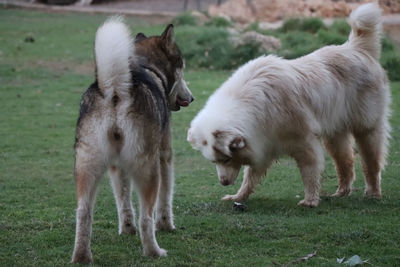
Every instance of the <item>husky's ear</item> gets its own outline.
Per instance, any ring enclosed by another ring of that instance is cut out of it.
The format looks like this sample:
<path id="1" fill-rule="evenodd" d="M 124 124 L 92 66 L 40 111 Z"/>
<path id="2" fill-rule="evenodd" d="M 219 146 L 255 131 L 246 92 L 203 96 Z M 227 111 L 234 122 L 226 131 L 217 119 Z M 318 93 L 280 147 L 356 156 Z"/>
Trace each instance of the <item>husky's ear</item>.
<path id="1" fill-rule="evenodd" d="M 136 43 L 137 41 L 141 41 L 147 39 L 147 36 L 146 35 L 142 33 L 138 33 L 135 38 Z"/>
<path id="2" fill-rule="evenodd" d="M 174 28 L 173 24 L 169 24 L 164 31 L 161 36 L 162 39 L 167 46 L 168 46 L 174 43 Z"/>

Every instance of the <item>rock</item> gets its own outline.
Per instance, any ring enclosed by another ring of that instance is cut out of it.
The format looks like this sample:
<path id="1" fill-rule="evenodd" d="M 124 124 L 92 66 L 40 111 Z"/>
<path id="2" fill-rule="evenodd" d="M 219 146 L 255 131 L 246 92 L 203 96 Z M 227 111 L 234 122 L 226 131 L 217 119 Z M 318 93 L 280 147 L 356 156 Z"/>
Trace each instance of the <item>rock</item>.
<path id="1" fill-rule="evenodd" d="M 241 23 L 248 23 L 252 21 L 253 21 L 254 15 L 251 9 L 247 4 L 246 0 L 228 0 L 219 6 L 215 5 L 210 5 L 208 11 L 209 15 L 212 16 L 226 16 L 231 18 L 235 21 Z"/>
<path id="2" fill-rule="evenodd" d="M 248 31 L 250 32 L 246 32 L 241 35 L 232 38 L 232 40 L 235 46 L 237 46 L 252 43 L 259 43 L 262 50 L 267 51 L 272 51 L 281 48 L 281 40 L 272 36 L 267 36 L 254 31 Z"/>

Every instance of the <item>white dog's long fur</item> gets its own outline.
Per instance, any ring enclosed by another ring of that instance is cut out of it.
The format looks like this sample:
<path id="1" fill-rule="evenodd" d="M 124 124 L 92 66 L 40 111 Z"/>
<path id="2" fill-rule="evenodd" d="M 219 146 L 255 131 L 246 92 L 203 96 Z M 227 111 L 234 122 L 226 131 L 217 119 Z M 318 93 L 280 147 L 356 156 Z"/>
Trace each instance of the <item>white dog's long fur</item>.
<path id="1" fill-rule="evenodd" d="M 320 138 L 324 139 L 325 145 L 335 161 L 339 177 L 339 186 L 336 195 L 347 195 L 351 190 L 351 186 L 354 179 L 352 141 L 352 134 L 358 143 L 363 160 L 367 186 L 366 194 L 377 197 L 381 197 L 380 180 L 380 172 L 385 163 L 390 128 L 388 121 L 390 98 L 390 92 L 385 72 L 379 64 L 381 27 L 379 7 L 375 4 L 366 4 L 354 11 L 349 18 L 352 28 L 348 43 L 338 46 L 327 46 L 303 57 L 293 60 L 287 60 L 274 56 L 262 56 L 247 63 L 237 70 L 209 99 L 205 106 L 192 122 L 188 134 L 188 141 L 208 159 L 216 162 L 220 181 L 223 185 L 234 183 L 241 165 L 247 165 L 242 186 L 236 195 L 226 196 L 225 200 L 243 201 L 251 194 L 273 160 L 284 154 L 292 156 L 298 164 L 305 186 L 305 199 L 299 203 L 308 206 L 317 206 L 319 201 L 319 177 L 324 165 L 324 158 Z"/>

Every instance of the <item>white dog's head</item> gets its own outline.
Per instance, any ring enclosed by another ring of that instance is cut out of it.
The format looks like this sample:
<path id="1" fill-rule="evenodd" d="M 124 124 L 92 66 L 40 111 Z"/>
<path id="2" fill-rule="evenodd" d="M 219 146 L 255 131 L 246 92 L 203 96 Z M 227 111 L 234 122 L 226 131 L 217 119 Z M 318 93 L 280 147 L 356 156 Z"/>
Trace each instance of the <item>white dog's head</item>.
<path id="1" fill-rule="evenodd" d="M 216 163 L 217 172 L 220 183 L 225 186 L 233 184 L 237 178 L 239 172 L 242 165 L 248 164 L 248 158 L 249 149 L 243 136 L 238 131 L 232 130 L 217 130 L 209 132 L 199 127 L 193 127 L 188 130 L 187 140 L 195 150 L 200 150 L 204 157 L 213 162 Z"/>

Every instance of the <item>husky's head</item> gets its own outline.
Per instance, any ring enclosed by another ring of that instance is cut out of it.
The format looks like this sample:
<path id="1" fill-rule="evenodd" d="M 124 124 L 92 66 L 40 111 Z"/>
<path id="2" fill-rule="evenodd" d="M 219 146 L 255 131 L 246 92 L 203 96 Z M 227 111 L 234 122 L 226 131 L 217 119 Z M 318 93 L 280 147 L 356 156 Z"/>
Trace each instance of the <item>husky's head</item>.
<path id="1" fill-rule="evenodd" d="M 234 130 L 219 130 L 207 131 L 207 129 L 194 124 L 188 131 L 187 139 L 194 149 L 200 150 L 204 157 L 216 164 L 216 167 L 220 183 L 225 186 L 233 184 L 237 178 L 242 165 L 249 165 L 250 150 L 243 136 L 238 132 Z"/>
<path id="2" fill-rule="evenodd" d="M 168 105 L 170 110 L 174 111 L 178 111 L 181 106 L 186 107 L 194 100 L 193 96 L 184 79 L 183 70 L 184 72 L 184 62 L 180 51 L 174 40 L 174 28 L 172 24 L 169 24 L 160 36 L 147 37 L 142 33 L 137 34 L 135 41 L 136 53 L 142 56 L 142 60 L 145 60 L 144 68 L 153 73 L 165 91 L 165 94 L 168 98 Z"/>

